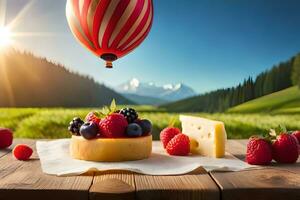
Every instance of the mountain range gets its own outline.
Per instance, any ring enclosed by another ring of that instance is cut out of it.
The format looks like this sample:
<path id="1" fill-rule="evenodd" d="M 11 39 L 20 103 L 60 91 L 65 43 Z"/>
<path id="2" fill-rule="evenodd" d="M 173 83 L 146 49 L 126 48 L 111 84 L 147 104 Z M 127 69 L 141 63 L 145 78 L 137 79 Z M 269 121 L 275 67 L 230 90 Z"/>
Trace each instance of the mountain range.
<path id="1" fill-rule="evenodd" d="M 132 79 L 116 87 L 115 90 L 123 95 L 127 98 L 140 104 L 150 104 L 157 105 L 180 100 L 190 97 L 195 96 L 196 92 L 190 87 L 186 85 L 181 83 L 173 84 L 167 84 L 160 86 L 152 82 L 142 82 L 136 78 L 132 78 Z"/>
<path id="2" fill-rule="evenodd" d="M 296 69 L 300 70 L 300 54 L 276 65 L 260 74 L 254 78 L 250 77 L 235 87 L 221 89 L 203 94 L 197 95 L 193 89 L 181 83 L 175 84 L 168 84 L 160 86 L 152 82 L 142 82 L 136 78 L 134 78 L 112 89 L 98 83 L 88 76 L 81 75 L 70 71 L 62 65 L 54 63 L 44 58 L 37 57 L 30 53 L 17 51 L 12 49 L 4 54 L 0 54 L 0 107 L 96 107 L 109 104 L 113 98 L 120 104 L 137 104 L 160 105 L 160 108 L 175 112 L 223 112 L 231 108 L 266 95 L 283 90 L 297 84 L 294 80 L 299 80 L 299 73 L 295 73 Z"/>

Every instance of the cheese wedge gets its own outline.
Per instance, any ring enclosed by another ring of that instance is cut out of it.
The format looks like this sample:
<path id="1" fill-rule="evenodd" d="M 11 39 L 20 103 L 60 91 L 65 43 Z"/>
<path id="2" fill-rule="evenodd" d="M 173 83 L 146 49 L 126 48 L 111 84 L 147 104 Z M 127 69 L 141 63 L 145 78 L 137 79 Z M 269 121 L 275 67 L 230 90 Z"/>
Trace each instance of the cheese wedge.
<path id="1" fill-rule="evenodd" d="M 193 153 L 216 158 L 224 157 L 225 153 L 225 145 L 227 138 L 226 131 L 224 125 L 224 123 L 220 121 L 216 121 L 198 117 L 181 115 L 180 120 L 182 124 L 182 132 L 187 135 L 190 139 L 190 145 L 192 154 Z"/>

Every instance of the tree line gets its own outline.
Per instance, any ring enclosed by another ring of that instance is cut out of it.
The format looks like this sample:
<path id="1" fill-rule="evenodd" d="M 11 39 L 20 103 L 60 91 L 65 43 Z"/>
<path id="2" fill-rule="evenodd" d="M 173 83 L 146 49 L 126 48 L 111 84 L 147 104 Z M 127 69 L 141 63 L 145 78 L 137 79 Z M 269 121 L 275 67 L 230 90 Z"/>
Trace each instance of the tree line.
<path id="1" fill-rule="evenodd" d="M 254 78 L 250 77 L 246 79 L 241 83 L 234 87 L 221 89 L 203 94 L 198 96 L 193 97 L 169 104 L 162 106 L 165 108 L 172 111 L 187 112 L 224 112 L 229 108 L 246 102 L 262 96 L 266 95 L 285 89 L 294 85 L 300 85 L 300 53 L 298 55 L 292 58 L 285 62 L 282 62 L 274 66 L 270 69 L 263 72 Z"/>
<path id="2" fill-rule="evenodd" d="M 0 107 L 96 107 L 110 104 L 111 100 L 114 98 L 120 104 L 133 104 L 133 102 L 125 98 L 119 94 L 103 85 L 96 82 L 88 76 L 84 76 L 70 71 L 62 65 L 57 63 L 54 63 L 44 58 L 37 57 L 30 53 L 17 51 L 17 50 L 12 49 L 4 54 L 0 54 Z"/>
<path id="3" fill-rule="evenodd" d="M 298 54 L 294 60 L 293 67 L 292 76 L 292 80 L 294 85 L 298 85 L 299 89 L 300 87 L 300 54 Z"/>

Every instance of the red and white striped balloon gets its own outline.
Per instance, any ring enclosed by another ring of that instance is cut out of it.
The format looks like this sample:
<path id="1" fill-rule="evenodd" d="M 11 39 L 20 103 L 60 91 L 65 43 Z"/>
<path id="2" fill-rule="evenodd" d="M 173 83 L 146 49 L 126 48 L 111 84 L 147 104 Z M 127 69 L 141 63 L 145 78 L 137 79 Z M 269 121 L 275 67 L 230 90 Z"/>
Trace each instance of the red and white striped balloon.
<path id="1" fill-rule="evenodd" d="M 141 44 L 150 31 L 153 19 L 153 7 L 152 0 L 67 0 L 66 13 L 68 22 L 71 30 L 75 37 L 86 47 L 95 54 L 106 61 L 106 66 L 110 68 L 112 67 L 112 61 L 113 61 L 127 54 Z"/>

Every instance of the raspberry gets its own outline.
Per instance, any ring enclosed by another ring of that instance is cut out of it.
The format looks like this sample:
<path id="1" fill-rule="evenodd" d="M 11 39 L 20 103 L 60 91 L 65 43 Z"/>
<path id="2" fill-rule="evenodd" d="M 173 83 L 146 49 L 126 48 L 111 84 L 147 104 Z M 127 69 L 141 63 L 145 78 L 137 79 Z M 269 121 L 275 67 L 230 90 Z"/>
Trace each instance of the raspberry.
<path id="1" fill-rule="evenodd" d="M 173 127 L 168 127 L 164 129 L 163 129 L 160 134 L 160 139 L 164 147 L 165 149 L 167 145 L 172 138 L 176 135 L 180 133 L 181 133 L 180 129 Z"/>
<path id="2" fill-rule="evenodd" d="M 297 160 L 299 155 L 298 150 L 298 142 L 295 136 L 287 133 L 281 133 L 276 139 L 272 146 L 273 152 L 273 159 L 277 161 L 279 163 L 295 163 Z"/>
<path id="3" fill-rule="evenodd" d="M 33 151 L 30 147 L 24 144 L 20 144 L 16 146 L 13 150 L 13 154 L 16 159 L 26 161 L 27 159 L 28 161 L 31 155 L 32 155 Z"/>
<path id="4" fill-rule="evenodd" d="M 267 165 L 271 163 L 272 159 L 272 148 L 270 143 L 266 140 L 262 138 L 255 137 L 251 137 L 249 140 L 247 145 L 246 162 L 253 165 Z"/>
<path id="5" fill-rule="evenodd" d="M 120 114 L 116 113 L 114 113 L 109 115 L 105 118 L 106 119 L 101 120 L 99 124 L 100 131 L 100 135 L 104 135 L 102 136 L 109 138 L 114 138 L 123 137 L 125 136 L 125 132 L 128 125 L 128 123 L 124 116 Z"/>
<path id="6" fill-rule="evenodd" d="M 0 128 L 0 149 L 6 148 L 8 147 L 12 144 L 13 140 L 13 134 L 11 130 L 6 128 Z"/>
<path id="7" fill-rule="evenodd" d="M 85 120 L 87 122 L 93 122 L 97 124 L 99 124 L 100 120 L 101 120 L 99 116 L 98 118 L 99 114 L 99 113 L 93 111 L 91 112 L 90 112 L 86 115 Z"/>
<path id="8" fill-rule="evenodd" d="M 189 137 L 181 133 L 179 134 L 178 134 L 170 140 L 166 147 L 166 149 L 167 153 L 171 155 L 184 156 L 188 155 L 190 151 L 190 142 Z"/>

